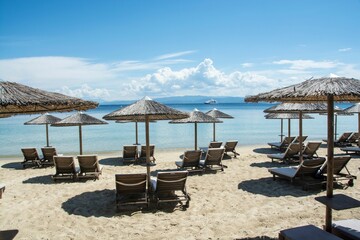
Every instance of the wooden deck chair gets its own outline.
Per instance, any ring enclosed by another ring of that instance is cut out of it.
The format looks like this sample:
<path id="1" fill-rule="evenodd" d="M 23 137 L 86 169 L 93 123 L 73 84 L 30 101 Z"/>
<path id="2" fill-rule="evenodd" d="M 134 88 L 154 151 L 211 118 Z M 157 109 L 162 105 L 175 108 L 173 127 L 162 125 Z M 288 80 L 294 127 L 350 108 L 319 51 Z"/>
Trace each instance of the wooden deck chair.
<path id="1" fill-rule="evenodd" d="M 44 166 L 54 166 L 54 156 L 57 156 L 57 153 L 56 148 L 52 147 L 43 147 L 45 148 L 41 148 L 42 154 L 43 154 L 43 158 L 41 164 Z"/>
<path id="2" fill-rule="evenodd" d="M 175 161 L 175 163 L 178 169 L 186 169 L 190 172 L 198 171 L 202 171 L 202 169 L 199 164 L 202 152 L 201 150 L 192 150 L 190 151 L 185 151 L 183 155 L 182 161 Z"/>
<path id="3" fill-rule="evenodd" d="M 221 147 L 223 142 L 217 141 L 212 141 L 211 143 L 210 141 L 208 148 L 220 148 Z"/>
<path id="4" fill-rule="evenodd" d="M 352 132 L 344 132 L 338 139 L 334 141 L 334 146 L 341 147 L 348 146 L 352 145 L 347 141 L 350 136 L 351 136 Z M 323 139 L 324 142 L 327 142 L 327 139 Z"/>
<path id="5" fill-rule="evenodd" d="M 294 141 L 295 137 L 285 137 L 282 142 L 271 142 L 267 144 L 272 148 L 278 149 L 278 150 L 282 151 L 286 150 L 286 149 L 290 143 L 291 144 Z"/>
<path id="6" fill-rule="evenodd" d="M 299 136 L 295 137 L 295 139 L 293 141 L 293 143 L 299 143 L 300 141 L 300 136 Z M 302 143 L 306 142 L 304 141 L 309 137 L 307 136 L 302 136 L 301 139 L 302 139 Z"/>
<path id="7" fill-rule="evenodd" d="M 32 166 L 41 167 L 41 160 L 36 149 L 37 148 L 22 148 L 21 150 L 23 154 L 24 158 L 23 162 L 21 164 L 23 165 L 23 169 L 24 168 L 28 166 Z"/>
<path id="8" fill-rule="evenodd" d="M 146 162 L 146 146 L 141 146 L 141 149 L 139 155 L 139 160 L 145 160 Z M 154 164 L 156 160 L 154 156 L 155 145 L 151 145 L 149 146 L 150 148 L 150 162 L 151 160 Z"/>
<path id="9" fill-rule="evenodd" d="M 52 176 L 53 180 L 55 181 L 61 179 L 69 179 L 76 180 L 79 172 L 79 169 L 75 167 L 75 164 L 74 157 L 70 156 L 54 156 L 54 160 L 56 171 L 55 175 Z"/>
<path id="10" fill-rule="evenodd" d="M 270 154 L 267 155 L 268 158 L 272 158 L 271 159 L 273 163 L 274 159 L 280 160 L 284 162 L 292 162 L 298 160 L 298 158 L 296 158 L 296 155 L 298 155 L 301 149 L 299 143 L 291 143 L 287 148 L 285 152 L 284 153 Z"/>
<path id="11" fill-rule="evenodd" d="M 116 204 L 118 211 L 121 206 L 144 204 L 148 207 L 149 205 L 149 200 L 147 186 L 147 174 L 143 173 L 138 174 L 115 174 L 116 192 Z"/>
<path id="12" fill-rule="evenodd" d="M 151 185 L 152 183 L 152 188 L 154 192 L 156 202 L 158 208 L 160 203 L 167 202 L 178 202 L 185 208 L 189 208 L 190 197 L 188 193 L 187 194 L 186 183 L 188 172 L 186 171 L 176 171 L 174 172 L 158 172 L 156 178 L 152 180 Z"/>
<path id="13" fill-rule="evenodd" d="M 334 162 L 334 166 L 333 170 L 334 176 L 333 174 L 334 181 L 347 181 L 348 186 L 353 186 L 354 184 L 353 182 L 357 177 L 351 174 L 346 166 L 351 159 L 351 156 L 347 155 L 344 155 L 340 156 L 334 156 L 333 160 Z M 326 177 L 327 173 L 327 160 L 319 170 L 318 174 Z M 344 172 L 342 171 L 345 170 Z"/>
<path id="14" fill-rule="evenodd" d="M 137 145 L 124 145 L 123 148 L 123 162 L 126 163 L 133 162 L 137 162 L 138 160 L 138 149 Z"/>
<path id="15" fill-rule="evenodd" d="M 353 132 L 349 137 L 347 140 L 347 142 L 349 142 L 351 144 L 357 144 L 359 139 L 359 135 L 358 132 Z"/>
<path id="16" fill-rule="evenodd" d="M 234 158 L 236 158 L 237 155 L 241 155 L 235 151 L 237 150 L 235 149 L 237 144 L 238 144 L 238 141 L 234 140 L 232 141 L 227 141 L 224 146 L 225 150 L 226 151 L 224 151 L 227 156 L 228 154 L 228 152 L 232 152 L 234 154 Z"/>
<path id="17" fill-rule="evenodd" d="M 316 153 L 319 148 L 321 144 L 321 142 L 308 142 L 304 148 L 303 151 L 303 157 L 306 158 L 313 158 L 314 156 L 318 157 L 317 153 Z"/>
<path id="18" fill-rule="evenodd" d="M 206 154 L 205 159 L 200 161 L 200 166 L 201 166 L 206 170 L 207 168 L 214 169 L 213 167 L 215 166 L 219 166 L 220 168 L 218 169 L 224 171 L 224 166 L 222 165 L 222 161 L 224 154 L 225 149 L 223 148 L 211 148 L 210 150 L 209 148 Z"/>
<path id="19" fill-rule="evenodd" d="M 77 157 L 79 164 L 80 169 L 80 173 L 78 174 L 78 178 L 90 178 L 99 179 L 99 175 L 102 174 L 102 169 L 103 167 L 99 164 L 97 155 L 79 155 Z"/>
<path id="20" fill-rule="evenodd" d="M 305 176 L 311 176 L 315 177 L 315 176 L 325 161 L 325 158 L 312 158 L 314 159 L 309 159 L 303 160 L 303 161 L 299 166 L 295 167 L 291 167 L 271 168 L 267 170 L 273 175 L 273 179 L 274 181 L 276 176 L 290 180 L 290 182 L 292 182 L 297 178 L 302 178 Z"/>

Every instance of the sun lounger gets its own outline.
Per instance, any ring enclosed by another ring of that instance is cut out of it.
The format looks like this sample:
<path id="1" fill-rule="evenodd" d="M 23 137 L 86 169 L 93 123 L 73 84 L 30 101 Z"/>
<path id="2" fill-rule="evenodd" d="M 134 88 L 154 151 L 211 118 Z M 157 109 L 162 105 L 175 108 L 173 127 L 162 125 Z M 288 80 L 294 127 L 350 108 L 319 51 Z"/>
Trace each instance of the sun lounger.
<path id="1" fill-rule="evenodd" d="M 141 150 L 139 154 L 139 160 L 145 160 L 146 162 L 146 146 L 141 146 Z M 156 160 L 154 156 L 155 145 L 151 145 L 149 146 L 150 148 L 150 162 L 151 160 L 154 164 Z"/>
<path id="2" fill-rule="evenodd" d="M 313 158 L 314 156 L 318 157 L 317 153 L 316 153 L 320 146 L 321 146 L 321 142 L 308 142 L 304 148 L 303 151 L 303 157 L 306 158 Z"/>
<path id="3" fill-rule="evenodd" d="M 182 161 L 175 161 L 175 163 L 178 169 L 185 169 L 189 171 L 190 172 L 199 171 L 203 171 L 203 169 L 199 165 L 202 152 L 199 150 L 193 150 L 189 151 L 185 151 L 183 155 Z"/>
<path id="4" fill-rule="evenodd" d="M 307 226 L 303 226 L 282 230 L 280 231 L 279 236 L 279 240 L 342 240 L 342 239 L 317 227 L 313 225 L 305 225 Z"/>
<path id="5" fill-rule="evenodd" d="M 102 174 L 102 169 L 103 167 L 98 163 L 98 159 L 97 155 L 79 155 L 77 157 L 79 164 L 80 169 L 80 173 L 78 174 L 78 178 L 90 178 L 99 179 L 99 175 Z"/>
<path id="6" fill-rule="evenodd" d="M 300 136 L 299 136 L 295 137 L 295 139 L 293 141 L 293 143 L 299 143 L 300 141 Z M 308 136 L 301 136 L 302 141 L 303 145 Z"/>
<path id="7" fill-rule="evenodd" d="M 343 239 L 354 240 L 359 240 L 360 238 L 360 220 L 358 219 L 346 219 L 348 220 L 344 220 L 334 221 L 332 224 L 332 233 L 337 236 Z"/>
<path id="8" fill-rule="evenodd" d="M 54 160 L 56 171 L 55 175 L 52 176 L 53 180 L 55 181 L 61 179 L 70 179 L 74 180 L 76 179 L 79 172 L 79 169 L 75 167 L 74 157 L 70 156 L 54 156 Z"/>
<path id="9" fill-rule="evenodd" d="M 204 153 L 206 153 L 208 149 L 213 148 L 221 148 L 223 142 L 217 141 L 211 141 L 208 146 L 209 147 L 200 147 L 199 149 Z"/>
<path id="10" fill-rule="evenodd" d="M 360 147 L 343 147 L 339 149 L 343 151 L 347 154 L 350 152 L 355 154 L 360 155 Z"/>
<path id="11" fill-rule="evenodd" d="M 36 148 L 22 148 L 21 150 L 23 154 L 24 158 L 24 160 L 22 163 L 22 164 L 24 168 L 28 166 L 32 166 L 41 167 L 41 161 L 37 151 Z"/>
<path id="12" fill-rule="evenodd" d="M 272 158 L 271 159 L 273 163 L 274 159 L 280 160 L 284 162 L 293 162 L 298 160 L 296 157 L 296 155 L 298 155 L 300 150 L 300 146 L 299 143 L 291 143 L 287 148 L 285 152 L 284 153 L 270 154 L 267 155 L 268 158 Z"/>
<path id="13" fill-rule="evenodd" d="M 176 171 L 174 172 L 158 172 L 156 178 L 152 179 L 151 184 L 152 184 L 152 188 L 154 192 L 156 202 L 158 207 L 160 203 L 167 202 L 179 202 L 184 208 L 188 208 L 190 199 L 189 195 L 186 189 L 186 183 L 188 172 L 186 171 Z"/>
<path id="14" fill-rule="evenodd" d="M 334 181 L 344 181 L 342 180 L 348 181 L 348 186 L 352 186 L 354 185 L 353 180 L 356 179 L 356 176 L 352 175 L 349 171 L 346 166 L 351 159 L 351 156 L 345 155 L 343 156 L 334 156 L 333 161 L 334 161 L 334 165 L 333 172 Z M 327 171 L 327 160 L 320 169 L 319 168 L 318 174 L 326 177 Z M 345 172 L 347 173 L 342 173 L 343 170 L 347 171 Z"/>
<path id="15" fill-rule="evenodd" d="M 124 145 L 123 148 L 123 162 L 126 163 L 133 162 L 137 162 L 138 158 L 138 150 L 137 145 Z"/>
<path id="16" fill-rule="evenodd" d="M 299 166 L 293 167 L 292 167 L 271 168 L 267 170 L 273 175 L 273 180 L 275 180 L 276 176 L 290 180 L 290 182 L 292 182 L 297 178 L 302 178 L 306 176 L 311 176 L 315 177 L 315 175 L 318 171 L 325 161 L 325 158 L 314 158 L 312 159 L 303 160 L 303 161 Z"/>
<path id="17" fill-rule="evenodd" d="M 204 168 L 205 171 L 207 168 L 214 169 L 213 167 L 215 166 L 219 166 L 219 170 L 225 171 L 224 170 L 224 166 L 222 165 L 222 161 L 224 154 L 225 149 L 223 148 L 212 148 L 208 149 L 206 154 L 205 159 L 200 161 L 200 166 Z"/>
<path id="18" fill-rule="evenodd" d="M 348 138 L 351 136 L 352 132 L 344 132 L 338 139 L 334 141 L 334 146 L 338 146 L 339 147 L 344 146 L 348 146 L 352 145 L 348 142 Z M 324 142 L 327 142 L 327 139 L 323 139 Z"/>
<path id="19" fill-rule="evenodd" d="M 115 174 L 116 192 L 116 204 L 118 211 L 121 206 L 144 204 L 148 207 L 149 205 L 149 200 L 147 186 L 147 174 L 143 173 L 138 174 Z"/>
<path id="20" fill-rule="evenodd" d="M 269 144 L 271 148 L 275 148 L 280 150 L 283 151 L 287 148 L 287 146 L 293 142 L 295 138 L 296 137 L 285 137 L 282 142 L 276 142 L 268 143 L 268 146 Z"/>
<path id="21" fill-rule="evenodd" d="M 2 197 L 2 195 L 5 190 L 5 184 L 0 183 L 0 200 Z"/>
<path id="22" fill-rule="evenodd" d="M 237 155 L 241 155 L 235 151 L 237 150 L 235 149 L 238 142 L 239 141 L 227 141 L 224 146 L 225 150 L 225 154 L 228 155 L 228 152 L 232 152 L 234 154 L 234 158 L 236 158 Z"/>
<path id="23" fill-rule="evenodd" d="M 350 144 L 357 144 L 359 139 L 359 135 L 358 132 L 353 132 L 349 137 L 347 140 Z"/>
<path id="24" fill-rule="evenodd" d="M 54 156 L 57 156 L 56 148 L 52 147 L 43 147 L 45 148 L 41 148 L 42 154 L 43 154 L 43 158 L 41 162 L 42 165 L 45 166 L 54 166 Z"/>

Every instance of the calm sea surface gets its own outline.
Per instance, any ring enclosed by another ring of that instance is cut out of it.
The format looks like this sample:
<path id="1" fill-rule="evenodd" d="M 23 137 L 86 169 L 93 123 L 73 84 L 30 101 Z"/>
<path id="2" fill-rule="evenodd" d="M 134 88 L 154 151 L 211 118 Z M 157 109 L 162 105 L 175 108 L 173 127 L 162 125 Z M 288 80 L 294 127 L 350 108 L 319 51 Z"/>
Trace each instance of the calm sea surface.
<path id="1" fill-rule="evenodd" d="M 169 104 L 169 106 L 182 111 L 190 112 L 195 108 L 205 112 L 215 107 L 219 110 L 234 116 L 234 119 L 222 119 L 224 123 L 216 124 L 216 138 L 221 141 L 232 140 L 238 140 L 241 145 L 265 144 L 269 142 L 280 140 L 280 120 L 265 120 L 263 110 L 273 105 L 270 104 L 237 103 L 235 104 L 218 104 L 214 105 L 196 104 Z M 12 117 L 0 119 L 0 156 L 22 156 L 20 149 L 24 147 L 37 147 L 39 151 L 41 147 L 46 145 L 45 125 L 24 125 L 23 123 L 40 115 L 21 115 Z M 110 120 L 108 125 L 83 126 L 83 154 L 88 154 L 105 152 L 120 151 L 123 145 L 135 144 L 135 123 L 116 123 Z M 150 141 L 159 149 L 184 148 L 190 149 L 194 148 L 194 124 L 170 124 L 166 121 L 159 121 L 150 124 Z M 79 154 L 78 127 L 49 127 L 50 145 L 56 147 L 59 153 L 70 154 Z M 303 134 L 309 136 L 307 140 L 319 140 L 326 137 L 326 115 L 312 114 L 315 119 L 303 121 Z M 338 132 L 351 131 L 357 131 L 357 115 L 352 116 L 338 116 Z M 207 146 L 208 142 L 212 140 L 213 124 L 198 124 L 198 146 Z M 117 105 L 103 105 L 95 109 L 87 111 L 88 114 L 101 119 L 105 115 L 123 106 Z M 139 123 L 139 142 L 145 145 L 145 128 L 144 123 Z M 298 120 L 291 120 L 292 135 L 298 135 Z M 53 113 L 52 115 L 63 118 L 73 113 Z M 284 120 L 284 133 L 287 134 L 287 120 Z M 345 107 L 350 106 L 350 104 L 341 104 L 336 106 Z"/>

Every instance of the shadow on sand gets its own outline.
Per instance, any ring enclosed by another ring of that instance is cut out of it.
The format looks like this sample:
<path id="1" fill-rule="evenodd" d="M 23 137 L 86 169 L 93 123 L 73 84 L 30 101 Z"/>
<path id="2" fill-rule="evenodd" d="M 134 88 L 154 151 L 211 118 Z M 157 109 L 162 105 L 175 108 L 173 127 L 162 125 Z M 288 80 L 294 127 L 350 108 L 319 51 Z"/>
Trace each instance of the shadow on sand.
<path id="1" fill-rule="evenodd" d="M 23 181 L 23 183 L 28 184 L 54 184 L 54 182 L 52 178 L 51 179 L 52 174 L 48 175 L 32 177 L 28 179 Z"/>
<path id="2" fill-rule="evenodd" d="M 18 170 L 22 170 L 24 169 L 21 163 L 22 162 L 9 162 L 11 163 L 7 163 L 1 166 L 3 168 L 14 169 Z"/>
<path id="3" fill-rule="evenodd" d="M 265 236 L 257 236 L 257 237 L 241 238 L 236 238 L 236 240 L 276 240 L 279 238 L 272 238 Z"/>
<path id="4" fill-rule="evenodd" d="M 272 177 L 267 177 L 269 178 L 264 178 L 248 180 L 242 182 L 238 184 L 238 189 L 246 191 L 255 194 L 260 194 L 268 197 L 272 197 L 289 196 L 298 197 L 307 196 L 319 193 L 322 189 L 318 189 L 306 191 L 303 190 L 301 185 L 297 183 L 292 184 L 288 181 L 283 179 L 278 179 L 277 178 L 275 182 Z"/>
<path id="5" fill-rule="evenodd" d="M 275 149 L 269 148 L 255 148 L 257 149 L 253 149 L 253 152 L 261 154 L 267 154 L 280 153 L 280 151 Z"/>
<path id="6" fill-rule="evenodd" d="M 104 158 L 99 160 L 99 164 L 103 165 L 120 166 L 124 166 L 123 161 L 124 160 L 120 157 L 115 157 L 111 158 Z"/>
<path id="7" fill-rule="evenodd" d="M 281 167 L 288 166 L 281 162 L 274 162 L 269 161 L 265 162 L 255 162 L 250 164 L 251 167 L 268 168 L 277 167 Z"/>

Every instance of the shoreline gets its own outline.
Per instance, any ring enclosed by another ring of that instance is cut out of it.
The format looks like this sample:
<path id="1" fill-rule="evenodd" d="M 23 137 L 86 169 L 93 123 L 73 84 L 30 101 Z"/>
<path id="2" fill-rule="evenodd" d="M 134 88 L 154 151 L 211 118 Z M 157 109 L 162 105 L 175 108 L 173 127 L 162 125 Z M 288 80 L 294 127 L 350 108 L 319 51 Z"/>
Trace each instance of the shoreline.
<path id="1" fill-rule="evenodd" d="M 273 180 L 267 169 L 271 167 L 281 167 L 287 165 L 272 161 L 265 156 L 271 149 L 266 145 L 256 145 L 251 147 L 241 146 L 235 149 L 241 154 L 236 158 L 227 158 L 222 162 L 228 167 L 223 171 L 205 173 L 201 175 L 191 174 L 187 180 L 187 190 L 191 197 L 190 206 L 185 212 L 178 207 L 162 206 L 158 209 L 116 211 L 115 200 L 115 182 L 114 175 L 118 173 L 142 173 L 147 171 L 143 165 L 123 165 L 117 155 L 99 155 L 99 163 L 103 165 L 103 173 L 98 180 L 81 181 L 77 182 L 67 181 L 54 183 L 51 177 L 55 172 L 55 168 L 34 168 L 22 169 L 18 159 L 1 161 L 0 178 L 6 189 L 0 201 L 0 222 L 3 230 L 19 229 L 16 239 L 154 239 L 240 239 L 244 238 L 272 240 L 276 238 L 280 230 L 288 228 L 310 224 L 321 227 L 325 220 L 325 207 L 313 199 L 318 196 L 324 196 L 327 192 L 320 189 L 304 191 L 298 183 L 293 184 L 285 180 Z M 155 176 L 157 172 L 177 169 L 174 163 L 183 152 L 181 149 L 155 151 L 156 165 L 151 167 L 151 175 Z M 353 218 L 360 218 L 360 212 L 357 208 L 341 211 L 333 211 L 333 220 L 339 220 Z M 357 199 L 360 198 L 359 180 L 355 180 L 355 185 L 346 189 L 335 189 L 333 193 L 342 193 Z M 348 167 L 351 173 L 360 177 L 358 167 L 359 159 L 354 158 L 349 162 Z M 319 148 L 319 156 L 326 156 L 326 148 Z"/>

